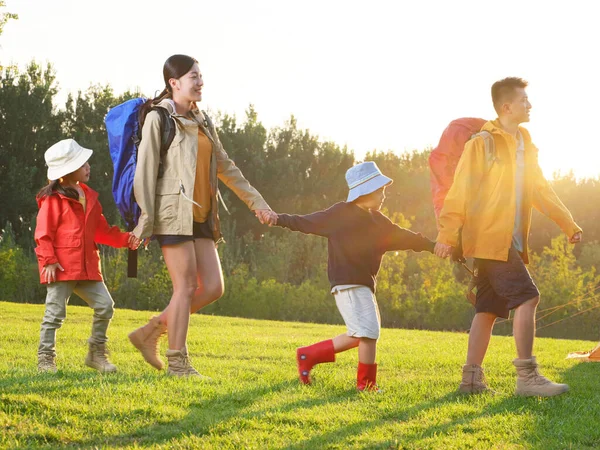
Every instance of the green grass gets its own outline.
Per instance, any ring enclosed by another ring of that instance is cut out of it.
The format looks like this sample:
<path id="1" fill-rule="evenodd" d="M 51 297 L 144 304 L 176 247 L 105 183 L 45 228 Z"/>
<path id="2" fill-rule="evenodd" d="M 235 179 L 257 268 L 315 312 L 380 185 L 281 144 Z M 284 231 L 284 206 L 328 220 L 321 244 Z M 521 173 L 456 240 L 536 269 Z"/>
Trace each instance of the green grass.
<path id="1" fill-rule="evenodd" d="M 316 449 L 320 448 L 417 449 L 434 448 L 567 449 L 600 448 L 600 364 L 575 362 L 564 358 L 569 351 L 590 349 L 595 342 L 537 339 L 535 348 L 545 376 L 571 385 L 570 393 L 551 399 L 514 397 L 513 340 L 506 337 L 493 337 L 485 366 L 490 384 L 499 394 L 468 397 L 455 394 L 467 344 L 467 334 L 384 329 L 380 340 L 378 381 L 384 393 L 366 394 L 355 391 L 356 350 L 340 354 L 336 363 L 320 365 L 313 370 L 315 384 L 301 387 L 296 379 L 295 348 L 325 339 L 345 331 L 339 326 L 277 322 L 194 315 L 191 320 L 188 346 L 196 369 L 214 380 L 171 379 L 147 365 L 126 339 L 127 332 L 144 323 L 152 313 L 118 309 L 109 330 L 111 358 L 120 370 L 117 374 L 103 376 L 83 365 L 92 312 L 86 307 L 70 307 L 57 342 L 59 373 L 39 375 L 36 371 L 36 350 L 43 305 L 0 303 L 0 448 L 87 448 Z"/>

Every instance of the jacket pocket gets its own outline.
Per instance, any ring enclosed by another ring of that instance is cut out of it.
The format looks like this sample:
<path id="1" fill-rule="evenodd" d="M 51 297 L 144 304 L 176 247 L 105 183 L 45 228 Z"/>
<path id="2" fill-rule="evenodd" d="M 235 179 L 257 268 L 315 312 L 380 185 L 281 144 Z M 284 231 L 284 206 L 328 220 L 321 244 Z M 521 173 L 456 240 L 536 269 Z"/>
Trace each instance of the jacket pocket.
<path id="1" fill-rule="evenodd" d="M 176 221 L 179 209 L 179 180 L 171 178 L 163 178 L 158 180 L 156 188 L 156 208 L 155 219 L 158 225 L 166 225 Z"/>
<path id="2" fill-rule="evenodd" d="M 77 248 L 81 247 L 82 243 L 81 242 L 81 238 L 69 236 L 57 236 L 52 245 L 56 248 Z"/>

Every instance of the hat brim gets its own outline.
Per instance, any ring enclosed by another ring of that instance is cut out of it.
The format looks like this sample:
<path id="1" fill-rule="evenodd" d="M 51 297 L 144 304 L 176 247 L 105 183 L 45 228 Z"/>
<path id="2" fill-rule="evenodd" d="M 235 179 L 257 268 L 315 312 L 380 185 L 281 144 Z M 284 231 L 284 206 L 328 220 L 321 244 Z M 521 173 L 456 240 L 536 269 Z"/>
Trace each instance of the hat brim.
<path id="1" fill-rule="evenodd" d="M 89 159 L 92 156 L 93 152 L 91 149 L 87 149 L 82 147 L 82 150 L 78 156 L 74 159 L 68 163 L 60 167 L 48 168 L 47 175 L 48 180 L 54 181 L 59 179 L 64 176 L 76 171 L 84 165 Z"/>
<path id="2" fill-rule="evenodd" d="M 362 196 L 370 194 L 385 186 L 392 184 L 393 180 L 383 175 L 378 175 L 373 178 L 351 189 L 350 190 L 348 195 L 347 202 L 351 202 Z"/>

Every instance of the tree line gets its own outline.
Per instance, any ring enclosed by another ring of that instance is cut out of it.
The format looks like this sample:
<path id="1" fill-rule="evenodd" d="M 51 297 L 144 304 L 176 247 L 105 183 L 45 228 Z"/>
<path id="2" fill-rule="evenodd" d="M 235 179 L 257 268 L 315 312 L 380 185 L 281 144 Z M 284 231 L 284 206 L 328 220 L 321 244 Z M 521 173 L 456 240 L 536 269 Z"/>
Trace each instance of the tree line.
<path id="1" fill-rule="evenodd" d="M 135 92 L 116 94 L 109 85 L 95 85 L 68 97 L 64 105 L 56 105 L 58 87 L 53 66 L 31 63 L 24 69 L 3 66 L 0 72 L 0 218 L 2 229 L 0 245 L 0 301 L 44 302 L 44 290 L 40 287 L 33 250 L 37 191 L 47 183 L 43 152 L 57 141 L 68 137 L 93 150 L 91 186 L 98 191 L 108 222 L 123 226 L 111 195 L 113 173 L 103 118 L 111 107 L 142 94 Z M 219 248 L 226 280 L 225 297 L 203 312 L 282 320 L 298 320 L 338 323 L 339 319 L 327 288 L 326 269 L 326 240 L 263 226 L 232 192 L 222 189 L 230 214 L 220 211 L 226 243 Z M 299 129 L 293 116 L 281 126 L 266 130 L 251 104 L 242 119 L 218 112 L 211 115 L 227 152 L 275 211 L 303 214 L 319 210 L 345 199 L 347 191 L 344 174 L 358 160 L 350 149 L 322 140 L 308 130 Z M 577 312 L 592 308 L 598 303 L 596 269 L 600 257 L 599 230 L 600 179 L 576 179 L 572 173 L 554 174 L 552 185 L 584 231 L 585 243 L 575 249 L 567 244 L 554 223 L 535 212 L 530 243 L 534 254 L 531 269 L 543 295 L 540 309 L 562 306 L 540 321 L 540 335 L 597 339 L 600 308 L 572 317 Z M 384 326 L 456 330 L 467 329 L 473 312 L 464 298 L 468 276 L 460 267 L 429 255 L 401 252 L 387 255 L 380 274 L 377 296 Z M 386 175 L 394 179 L 384 206 L 395 222 L 435 239 L 436 229 L 429 184 L 428 148 L 401 154 L 373 150 L 363 159 L 375 161 Z M 152 243 L 147 250 L 140 251 L 138 279 L 126 279 L 126 251 L 103 247 L 103 272 L 118 307 L 161 310 L 167 303 L 172 291 L 157 243 Z"/>

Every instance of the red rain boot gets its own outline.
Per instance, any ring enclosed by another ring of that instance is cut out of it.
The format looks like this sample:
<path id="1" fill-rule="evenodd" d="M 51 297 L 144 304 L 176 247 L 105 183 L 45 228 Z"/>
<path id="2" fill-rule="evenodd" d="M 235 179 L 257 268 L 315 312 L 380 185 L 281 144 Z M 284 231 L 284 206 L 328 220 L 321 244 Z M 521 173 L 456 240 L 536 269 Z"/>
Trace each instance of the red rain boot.
<path id="1" fill-rule="evenodd" d="M 357 375 L 357 389 L 360 391 L 380 391 L 376 383 L 377 368 L 377 364 L 366 364 L 359 362 L 358 366 Z"/>
<path id="2" fill-rule="evenodd" d="M 330 339 L 305 347 L 298 348 L 296 357 L 299 376 L 300 381 L 304 384 L 311 384 L 310 372 L 313 367 L 318 364 L 328 362 L 335 362 L 335 355 L 333 341 Z"/>

